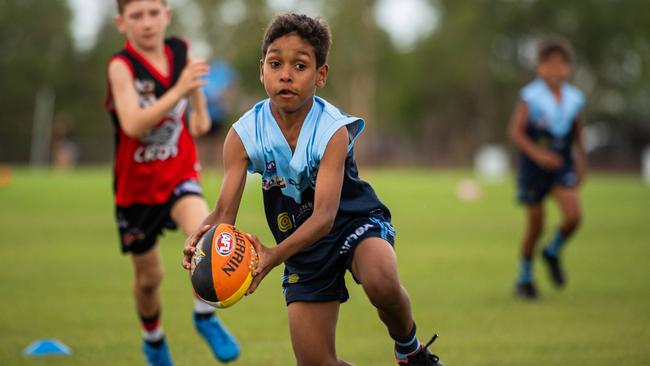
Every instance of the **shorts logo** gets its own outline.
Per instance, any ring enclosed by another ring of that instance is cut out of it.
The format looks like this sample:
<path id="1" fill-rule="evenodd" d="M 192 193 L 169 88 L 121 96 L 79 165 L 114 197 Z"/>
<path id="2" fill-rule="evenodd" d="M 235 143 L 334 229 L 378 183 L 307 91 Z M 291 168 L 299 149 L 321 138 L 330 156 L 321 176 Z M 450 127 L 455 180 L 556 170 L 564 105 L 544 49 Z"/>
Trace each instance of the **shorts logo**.
<path id="1" fill-rule="evenodd" d="M 277 223 L 278 227 L 281 232 L 286 232 L 292 229 L 293 227 L 293 223 L 288 213 L 286 212 L 281 212 L 277 217 Z"/>
<path id="2" fill-rule="evenodd" d="M 135 228 L 125 232 L 122 236 L 122 241 L 124 245 L 129 246 L 133 244 L 134 242 L 145 239 L 145 233 L 140 230 L 136 228 Z"/>
<path id="3" fill-rule="evenodd" d="M 227 256 L 233 251 L 234 245 L 234 239 L 230 234 L 226 233 L 221 233 L 215 242 L 215 249 L 219 255 L 223 256 Z"/>
<path id="4" fill-rule="evenodd" d="M 352 233 L 346 237 L 346 239 L 339 252 L 341 255 L 345 254 L 350 250 L 352 245 L 356 243 L 358 239 L 368 231 L 368 230 L 374 226 L 371 224 L 365 224 L 359 227 Z"/>
<path id="5" fill-rule="evenodd" d="M 289 275 L 288 280 L 287 278 L 287 283 L 292 284 L 296 283 L 298 282 L 300 278 L 299 275 L 298 275 L 294 273 L 294 274 Z"/>

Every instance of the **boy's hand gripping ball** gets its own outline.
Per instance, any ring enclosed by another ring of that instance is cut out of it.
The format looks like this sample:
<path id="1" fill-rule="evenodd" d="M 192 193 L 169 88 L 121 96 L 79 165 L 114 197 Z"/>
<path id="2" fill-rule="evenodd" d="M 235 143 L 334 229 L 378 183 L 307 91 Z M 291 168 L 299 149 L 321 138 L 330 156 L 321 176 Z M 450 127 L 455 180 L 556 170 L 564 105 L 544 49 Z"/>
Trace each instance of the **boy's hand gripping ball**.
<path id="1" fill-rule="evenodd" d="M 212 227 L 202 236 L 197 245 L 190 266 L 191 281 L 195 292 L 203 301 L 217 308 L 226 308 L 238 302 L 247 291 L 252 281 L 252 272 L 256 265 L 258 258 L 253 245 L 245 234 L 234 226 L 225 224 L 221 224 Z"/>

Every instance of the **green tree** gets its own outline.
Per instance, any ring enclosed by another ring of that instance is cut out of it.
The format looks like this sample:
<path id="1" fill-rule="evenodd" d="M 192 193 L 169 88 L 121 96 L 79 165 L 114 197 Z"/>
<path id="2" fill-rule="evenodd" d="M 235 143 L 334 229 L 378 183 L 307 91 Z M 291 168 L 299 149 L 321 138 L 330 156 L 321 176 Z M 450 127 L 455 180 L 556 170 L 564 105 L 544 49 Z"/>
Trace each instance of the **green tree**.
<path id="1" fill-rule="evenodd" d="M 1 80 L 0 109 L 2 111 L 2 123 L 0 123 L 0 161 L 25 161 L 29 154 L 34 105 L 37 91 L 43 86 L 52 87 L 57 94 L 61 93 L 68 81 L 66 69 L 74 63 L 74 55 L 73 44 L 68 25 L 71 17 L 66 0 L 2 0 L 0 4 L 0 69 Z M 57 96 L 57 104 L 65 104 L 66 100 Z"/>

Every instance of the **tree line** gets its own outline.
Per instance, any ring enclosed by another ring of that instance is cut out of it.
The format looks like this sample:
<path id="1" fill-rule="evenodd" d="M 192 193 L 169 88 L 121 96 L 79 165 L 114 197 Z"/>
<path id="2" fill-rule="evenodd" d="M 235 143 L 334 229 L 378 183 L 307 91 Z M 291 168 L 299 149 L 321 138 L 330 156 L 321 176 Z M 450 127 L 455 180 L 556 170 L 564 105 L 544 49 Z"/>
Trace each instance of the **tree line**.
<path id="1" fill-rule="evenodd" d="M 520 88 L 534 77 L 534 54 L 536 42 L 551 36 L 563 36 L 572 42 L 576 55 L 574 82 L 588 97 L 584 118 L 590 129 L 590 159 L 596 166 L 629 168 L 637 166 L 640 152 L 650 141 L 650 96 L 648 67 L 650 58 L 650 23 L 645 19 L 650 10 L 650 3 L 642 0 L 537 0 L 519 1 L 497 0 L 428 0 L 439 16 L 434 32 L 421 38 L 407 51 L 395 46 L 374 17 L 375 0 L 314 0 L 309 2 L 308 15 L 322 15 L 331 26 L 333 35 L 328 86 L 318 93 L 338 105 L 346 112 L 364 117 L 369 127 L 359 143 L 360 159 L 375 163 L 446 165 L 468 164 L 477 148 L 488 143 L 507 144 L 506 128 Z M 113 127 L 102 106 L 106 90 L 106 68 L 109 57 L 121 48 L 124 41 L 113 25 L 111 12 L 104 18 L 94 47 L 81 51 L 75 47 L 71 31 L 72 12 L 66 0 L 0 0 L 0 158 L 0 162 L 25 162 L 29 159 L 36 94 L 45 87 L 55 91 L 54 124 L 65 128 L 78 145 L 80 161 L 86 163 L 109 162 L 113 151 Z M 278 10 L 261 0 L 187 0 L 178 4 L 170 31 L 204 43 L 213 55 L 228 61 L 239 73 L 238 101 L 228 124 L 265 95 L 258 78 L 261 40 L 264 28 Z"/>

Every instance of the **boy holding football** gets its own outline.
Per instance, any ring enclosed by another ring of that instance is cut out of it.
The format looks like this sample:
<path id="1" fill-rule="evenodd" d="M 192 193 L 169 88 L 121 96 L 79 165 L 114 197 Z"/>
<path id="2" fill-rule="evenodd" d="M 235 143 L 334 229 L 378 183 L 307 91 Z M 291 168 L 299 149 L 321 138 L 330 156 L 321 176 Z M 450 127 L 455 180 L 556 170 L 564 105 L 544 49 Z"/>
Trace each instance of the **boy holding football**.
<path id="1" fill-rule="evenodd" d="M 165 30 L 171 19 L 171 11 L 162 0 L 117 0 L 118 14 L 115 18 L 116 25 L 126 38 L 125 48 L 111 58 L 108 67 L 108 93 L 105 106 L 112 118 L 116 132 L 114 176 L 114 192 L 116 204 L 116 216 L 123 254 L 130 253 L 134 270 L 134 295 L 137 311 L 142 323 L 143 349 L 149 365 L 171 365 L 172 361 L 160 322 L 161 311 L 159 289 L 162 278 L 162 265 L 157 240 L 164 230 L 180 227 L 186 235 L 194 231 L 208 214 L 208 209 L 200 191 L 197 153 L 192 137 L 205 133 L 211 124 L 200 88 L 205 82 L 200 78 L 208 72 L 206 62 L 189 60 L 187 43 L 177 38 L 165 38 Z M 198 332 L 202 335 L 218 359 L 225 362 L 235 359 L 239 353 L 238 345 L 216 318 L 212 307 L 196 299 L 193 318 Z M 186 122 L 188 101 L 192 111 Z"/>
<path id="2" fill-rule="evenodd" d="M 527 225 L 522 244 L 519 274 L 514 292 L 523 299 L 535 299 L 538 295 L 532 273 L 534 249 L 543 229 L 544 213 L 543 200 L 550 192 L 557 202 L 562 214 L 562 220 L 550 242 L 546 245 L 541 254 L 550 272 L 552 282 L 559 287 L 564 286 L 566 280 L 560 259 L 561 249 L 580 223 L 581 211 L 578 191 L 586 176 L 587 166 L 582 137 L 582 123 L 580 115 L 585 99 L 579 90 L 567 82 L 571 74 L 572 52 L 569 44 L 563 40 L 551 40 L 542 44 L 538 52 L 537 78 L 523 88 L 511 121 L 510 136 L 520 151 L 518 175 L 518 199 L 526 208 Z"/>
<path id="3" fill-rule="evenodd" d="M 183 266 L 188 269 L 196 244 L 204 232 L 212 225 L 220 223 L 234 224 L 245 184 L 247 171 L 261 174 L 266 219 L 278 245 L 271 248 L 264 247 L 255 237 L 251 237 L 259 258 L 249 293 L 253 293 L 264 277 L 275 267 L 284 262 L 283 290 L 287 305 L 292 345 L 298 365 L 350 365 L 336 356 L 335 333 L 340 304 L 349 298 L 344 279 L 346 271 L 350 271 L 377 310 L 395 344 L 394 355 L 399 365 L 443 365 L 417 337 L 408 296 L 399 280 L 393 243 L 395 232 L 390 222 L 390 211 L 378 198 L 370 185 L 359 178 L 353 154 L 353 146 L 365 123 L 361 118 L 346 115 L 323 99 L 315 96 L 316 88 L 325 86 L 329 68 L 326 62 L 330 44 L 330 32 L 324 21 L 303 15 L 287 14 L 276 17 L 266 30 L 262 49 L 263 57 L 260 63 L 260 79 L 269 98 L 258 103 L 235 123 L 227 135 L 224 145 L 224 179 L 216 207 L 204 221 L 204 225 L 187 239 L 184 254 Z"/>

